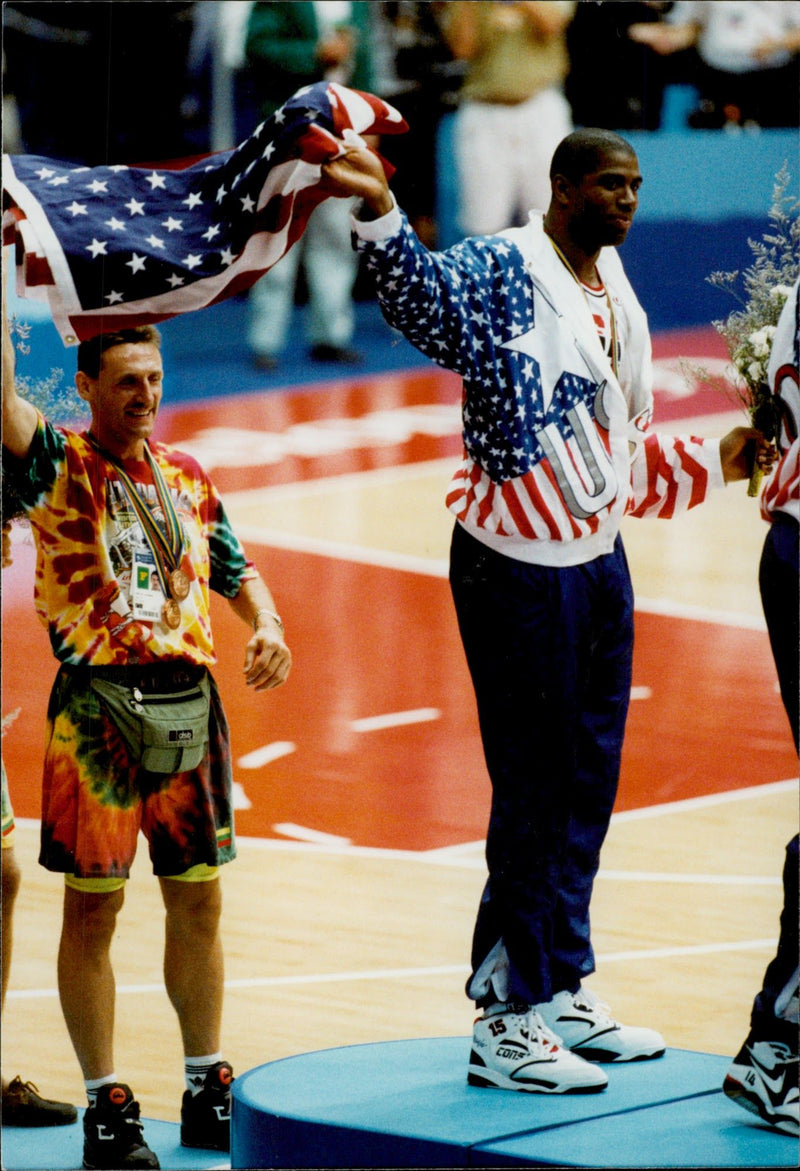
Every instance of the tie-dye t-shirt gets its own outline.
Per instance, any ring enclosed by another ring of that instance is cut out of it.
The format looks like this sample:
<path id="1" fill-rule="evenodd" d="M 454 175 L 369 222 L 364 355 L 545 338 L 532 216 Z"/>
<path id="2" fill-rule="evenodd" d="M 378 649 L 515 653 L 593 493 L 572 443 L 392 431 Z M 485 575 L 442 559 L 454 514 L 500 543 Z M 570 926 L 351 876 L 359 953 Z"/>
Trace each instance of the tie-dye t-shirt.
<path id="1" fill-rule="evenodd" d="M 73 666 L 146 663 L 169 656 L 208 666 L 215 662 L 209 610 L 209 589 L 229 598 L 237 594 L 245 581 L 258 576 L 230 525 L 215 486 L 193 457 L 153 441 L 148 446 L 167 486 L 184 533 L 185 553 L 180 565 L 190 578 L 190 592 L 180 604 L 181 625 L 173 631 L 159 615 L 164 599 L 154 575 L 148 593 L 155 618 L 143 619 L 140 593 L 134 598 L 134 579 L 153 556 L 114 465 L 83 435 L 50 424 L 41 417 L 19 483 L 19 492 L 36 541 L 35 607 L 48 632 L 56 658 Z M 125 461 L 121 464 L 150 508 L 160 528 L 166 531 L 151 470 L 146 461 Z"/>

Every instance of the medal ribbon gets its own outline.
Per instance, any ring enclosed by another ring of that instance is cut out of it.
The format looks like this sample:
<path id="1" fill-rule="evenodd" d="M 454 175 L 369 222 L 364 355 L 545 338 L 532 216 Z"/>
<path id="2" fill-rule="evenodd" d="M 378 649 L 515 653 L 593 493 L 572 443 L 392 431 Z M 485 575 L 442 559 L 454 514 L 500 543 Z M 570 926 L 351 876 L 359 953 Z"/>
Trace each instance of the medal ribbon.
<path id="1" fill-rule="evenodd" d="M 140 494 L 131 478 L 122 466 L 98 445 L 90 434 L 89 438 L 93 445 L 112 465 L 118 473 L 129 501 L 140 523 L 147 543 L 153 553 L 160 584 L 165 597 L 169 599 L 172 595 L 167 572 L 178 568 L 185 548 L 184 532 L 162 473 L 146 443 L 144 450 L 145 457 L 152 473 L 156 494 L 164 516 L 166 535 L 158 525 L 149 507 Z"/>
<path id="2" fill-rule="evenodd" d="M 605 284 L 601 282 L 610 314 L 611 334 L 611 350 L 610 361 L 614 375 L 618 378 L 618 344 L 616 318 L 612 302 Z M 549 234 L 545 233 L 557 255 L 583 292 L 588 306 L 589 302 L 580 280 L 566 257 L 560 248 Z"/>

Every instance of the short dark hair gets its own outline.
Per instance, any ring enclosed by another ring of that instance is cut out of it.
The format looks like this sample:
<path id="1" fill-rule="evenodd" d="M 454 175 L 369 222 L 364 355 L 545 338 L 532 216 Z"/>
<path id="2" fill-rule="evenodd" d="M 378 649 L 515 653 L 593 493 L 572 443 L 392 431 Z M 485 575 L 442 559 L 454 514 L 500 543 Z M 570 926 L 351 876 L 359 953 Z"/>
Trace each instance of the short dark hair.
<path id="1" fill-rule="evenodd" d="M 600 128 L 582 128 L 573 132 L 563 139 L 554 152 L 550 168 L 550 179 L 557 174 L 563 175 L 573 183 L 577 183 L 585 175 L 597 170 L 602 158 L 611 153 L 623 153 L 635 157 L 636 152 L 628 141 L 613 131 Z"/>
<path id="2" fill-rule="evenodd" d="M 160 350 L 161 346 L 161 335 L 158 329 L 151 325 L 142 325 L 97 335 L 79 344 L 77 354 L 77 369 L 93 379 L 99 378 L 103 354 L 112 347 L 127 344 L 153 344 Z"/>

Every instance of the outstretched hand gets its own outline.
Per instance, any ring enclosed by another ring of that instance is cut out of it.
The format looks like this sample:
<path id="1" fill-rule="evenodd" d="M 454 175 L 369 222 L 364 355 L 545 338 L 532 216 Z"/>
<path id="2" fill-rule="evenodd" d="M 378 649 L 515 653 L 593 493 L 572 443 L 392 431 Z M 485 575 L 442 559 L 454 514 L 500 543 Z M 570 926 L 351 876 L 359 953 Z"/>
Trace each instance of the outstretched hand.
<path id="1" fill-rule="evenodd" d="M 343 143 L 344 153 L 321 167 L 322 176 L 321 189 L 335 197 L 359 197 L 376 218 L 387 214 L 394 206 L 382 163 L 376 154 L 365 147 L 347 146 Z"/>
<path id="2" fill-rule="evenodd" d="M 720 457 L 725 483 L 750 478 L 754 466 L 759 466 L 764 473 L 769 473 L 777 458 L 777 451 L 774 445 L 768 442 L 760 431 L 754 428 L 741 426 L 735 428 L 720 440 Z"/>

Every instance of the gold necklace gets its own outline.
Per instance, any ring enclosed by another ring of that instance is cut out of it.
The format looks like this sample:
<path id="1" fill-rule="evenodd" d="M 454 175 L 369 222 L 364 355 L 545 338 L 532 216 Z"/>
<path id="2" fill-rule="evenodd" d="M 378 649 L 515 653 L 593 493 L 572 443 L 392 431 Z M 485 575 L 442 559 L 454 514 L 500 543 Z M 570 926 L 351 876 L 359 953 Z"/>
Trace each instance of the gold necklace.
<path id="1" fill-rule="evenodd" d="M 611 330 L 611 352 L 610 359 L 613 373 L 618 379 L 618 339 L 616 317 L 610 296 L 604 282 L 600 276 L 601 283 L 609 310 Z M 591 306 L 583 283 L 577 275 L 569 261 L 554 239 L 545 230 L 545 234 L 557 255 L 581 290 L 591 312 Z"/>

